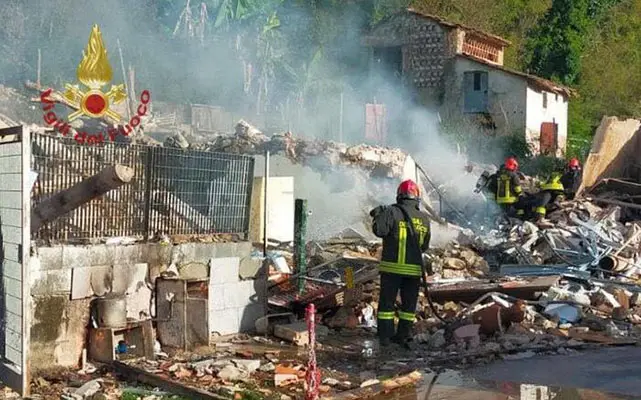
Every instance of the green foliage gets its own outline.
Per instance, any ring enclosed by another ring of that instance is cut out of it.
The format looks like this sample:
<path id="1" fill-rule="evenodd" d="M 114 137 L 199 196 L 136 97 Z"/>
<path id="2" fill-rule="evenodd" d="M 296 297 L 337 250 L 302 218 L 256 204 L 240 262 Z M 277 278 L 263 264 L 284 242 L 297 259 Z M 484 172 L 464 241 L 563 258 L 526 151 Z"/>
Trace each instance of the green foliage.
<path id="1" fill-rule="evenodd" d="M 526 175 L 542 177 L 549 176 L 552 172 L 562 170 L 565 166 L 565 161 L 566 160 L 550 156 L 538 156 L 531 158 L 522 158 L 520 164 L 520 171 Z"/>
<path id="2" fill-rule="evenodd" d="M 526 45 L 527 61 L 528 68 L 532 73 L 567 84 L 576 84 L 581 70 L 581 61 L 591 25 L 591 21 L 588 12 L 590 0 L 554 0 L 551 7 L 529 37 Z"/>

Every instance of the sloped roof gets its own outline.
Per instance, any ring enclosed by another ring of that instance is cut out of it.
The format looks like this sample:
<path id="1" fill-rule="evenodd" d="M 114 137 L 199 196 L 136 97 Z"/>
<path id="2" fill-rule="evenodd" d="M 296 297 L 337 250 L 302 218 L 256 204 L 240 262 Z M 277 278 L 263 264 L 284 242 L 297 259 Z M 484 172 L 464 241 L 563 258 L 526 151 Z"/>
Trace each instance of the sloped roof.
<path id="1" fill-rule="evenodd" d="M 511 42 L 499 36 L 488 33 L 472 27 L 446 20 L 438 16 L 433 15 L 421 12 L 413 8 L 408 8 L 407 11 L 420 17 L 430 19 L 436 22 L 441 25 L 451 28 L 458 28 L 476 35 L 488 40 L 493 41 L 503 46 L 507 46 L 511 44 Z"/>
<path id="2" fill-rule="evenodd" d="M 467 54 L 458 54 L 457 57 L 467 59 L 493 68 L 512 75 L 518 76 L 527 80 L 528 84 L 542 90 L 562 95 L 566 97 L 576 97 L 577 93 L 574 89 L 561 85 L 549 80 L 533 75 L 518 71 L 499 65 L 487 61 Z"/>

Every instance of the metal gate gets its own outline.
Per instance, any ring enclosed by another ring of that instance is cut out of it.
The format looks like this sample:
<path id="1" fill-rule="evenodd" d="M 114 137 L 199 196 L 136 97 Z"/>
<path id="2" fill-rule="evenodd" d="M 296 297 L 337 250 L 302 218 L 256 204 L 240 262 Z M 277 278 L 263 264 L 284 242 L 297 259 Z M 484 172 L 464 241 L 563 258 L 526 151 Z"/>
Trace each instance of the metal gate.
<path id="1" fill-rule="evenodd" d="M 30 296 L 29 278 L 30 220 L 30 192 L 33 185 L 30 170 L 31 141 L 29 129 L 22 127 L 0 129 L 0 345 L 0 381 L 23 396 L 27 396 L 29 391 L 29 369 L 28 365 Z"/>

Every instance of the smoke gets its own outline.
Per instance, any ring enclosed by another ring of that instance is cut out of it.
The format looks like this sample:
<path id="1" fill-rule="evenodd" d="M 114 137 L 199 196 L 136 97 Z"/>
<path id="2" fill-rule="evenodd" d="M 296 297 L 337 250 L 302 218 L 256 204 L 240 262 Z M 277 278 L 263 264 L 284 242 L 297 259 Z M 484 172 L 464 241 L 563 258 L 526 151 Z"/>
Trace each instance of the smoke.
<path id="1" fill-rule="evenodd" d="M 172 38 L 167 29 L 177 23 L 184 6 L 180 1 L 114 0 L 99 2 L 91 0 L 6 0 L 0 8 L 7 23 L 0 31 L 12 58 L 4 62 L 0 79 L 5 83 L 18 84 L 27 79 L 35 81 L 38 49 L 42 55 L 42 83 L 60 88 L 67 82 L 76 82 L 75 72 L 93 24 L 100 26 L 114 73 L 114 84 L 124 81 L 118 45 L 120 41 L 125 68 L 130 65 L 135 68 L 136 93 L 148 88 L 154 100 L 175 103 L 200 103 L 221 106 L 234 115 L 241 115 L 268 133 L 291 130 L 295 136 L 341 141 L 351 144 L 373 141 L 365 137 L 366 118 L 365 103 L 385 104 L 388 135 L 384 139 L 385 145 L 400 147 L 413 157 L 458 206 L 465 207 L 469 204 L 478 175 L 466 172 L 467 159 L 443 133 L 438 109 L 420 106 L 421 101 L 393 67 L 375 58 L 371 63 L 369 50 L 361 44 L 361 35 L 371 16 L 356 2 L 345 2 L 350 6 L 329 8 L 317 15 L 295 2 L 286 2 L 278 11 L 280 27 L 265 31 L 249 23 L 237 24 L 236 29 L 213 32 L 216 9 L 213 2 L 207 2 L 209 17 L 206 27 L 198 24 L 200 1 L 191 7 L 194 38 Z M 308 199 L 312 214 L 309 220 L 310 237 L 317 238 L 329 237 L 347 227 L 355 227 L 363 233 L 368 233 L 367 210 L 374 205 L 393 202 L 397 181 L 370 177 L 365 172 L 352 169 L 337 169 L 321 174 L 311 169 L 273 158 L 271 167 L 273 176 L 295 176 L 295 197 Z M 326 26 L 313 25 L 316 18 L 322 18 Z M 198 40 L 200 29 L 205 29 L 205 41 Z M 256 175 L 263 175 L 259 161 Z M 284 48 L 294 55 L 287 58 Z M 26 22 L 19 25 L 15 16 Z M 182 33 L 188 26 L 182 21 Z M 298 42 L 301 48 L 292 53 Z"/>

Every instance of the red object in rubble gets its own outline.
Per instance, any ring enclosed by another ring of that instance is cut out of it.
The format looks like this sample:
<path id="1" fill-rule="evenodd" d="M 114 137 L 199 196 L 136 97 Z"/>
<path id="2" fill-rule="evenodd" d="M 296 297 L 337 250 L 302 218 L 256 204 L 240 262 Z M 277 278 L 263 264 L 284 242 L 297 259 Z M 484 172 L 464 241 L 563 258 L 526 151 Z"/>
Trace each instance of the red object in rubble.
<path id="1" fill-rule="evenodd" d="M 319 388 L 321 377 L 320 371 L 317 367 L 315 349 L 316 336 L 315 331 L 315 307 L 313 302 L 306 307 L 306 318 L 309 340 L 309 358 L 306 376 L 306 387 L 305 400 L 319 400 Z"/>

